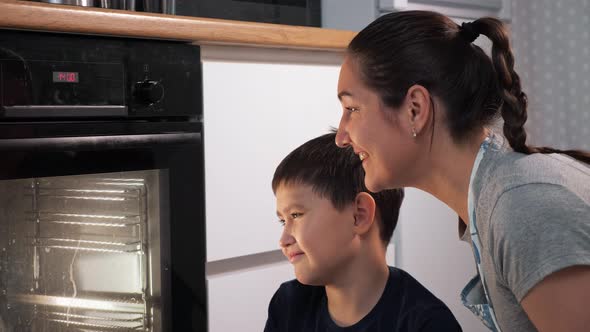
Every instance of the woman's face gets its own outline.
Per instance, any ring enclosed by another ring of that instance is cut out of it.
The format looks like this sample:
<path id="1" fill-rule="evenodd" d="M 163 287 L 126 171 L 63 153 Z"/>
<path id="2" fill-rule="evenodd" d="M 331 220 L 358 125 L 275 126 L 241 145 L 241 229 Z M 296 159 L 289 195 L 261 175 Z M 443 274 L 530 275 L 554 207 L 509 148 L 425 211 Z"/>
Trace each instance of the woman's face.
<path id="1" fill-rule="evenodd" d="M 417 153 L 416 143 L 412 133 L 412 125 L 407 106 L 403 103 L 399 109 L 393 109 L 384 105 L 378 95 L 363 83 L 355 61 L 348 55 L 344 61 L 341 68 L 338 85 L 338 95 L 343 108 L 343 112 L 336 137 L 336 144 L 341 147 L 351 146 L 362 161 L 365 172 L 365 184 L 370 191 L 377 192 L 385 189 L 398 188 L 408 185 L 413 175 L 413 168 Z"/>

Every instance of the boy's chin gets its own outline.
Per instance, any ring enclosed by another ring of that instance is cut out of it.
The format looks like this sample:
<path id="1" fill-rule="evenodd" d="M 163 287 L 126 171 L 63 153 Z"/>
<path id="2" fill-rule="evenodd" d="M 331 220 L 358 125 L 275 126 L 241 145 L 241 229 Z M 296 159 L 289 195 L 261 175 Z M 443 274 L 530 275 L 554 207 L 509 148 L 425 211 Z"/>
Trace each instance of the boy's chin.
<path id="1" fill-rule="evenodd" d="M 323 286 L 327 283 L 324 279 L 317 275 L 313 273 L 307 272 L 299 272 L 295 271 L 295 275 L 298 282 L 305 285 L 312 286 Z"/>

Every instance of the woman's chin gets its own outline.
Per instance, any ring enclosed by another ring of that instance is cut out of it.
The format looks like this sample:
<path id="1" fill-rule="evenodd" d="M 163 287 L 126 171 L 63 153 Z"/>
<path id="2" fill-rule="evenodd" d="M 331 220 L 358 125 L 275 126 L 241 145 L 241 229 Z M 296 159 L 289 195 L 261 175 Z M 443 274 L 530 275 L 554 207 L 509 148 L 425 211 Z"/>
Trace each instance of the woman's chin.
<path id="1" fill-rule="evenodd" d="M 382 185 L 378 182 L 376 181 L 374 181 L 366 176 L 365 177 L 365 185 L 370 192 L 374 192 L 374 193 L 382 191 L 384 189 Z"/>

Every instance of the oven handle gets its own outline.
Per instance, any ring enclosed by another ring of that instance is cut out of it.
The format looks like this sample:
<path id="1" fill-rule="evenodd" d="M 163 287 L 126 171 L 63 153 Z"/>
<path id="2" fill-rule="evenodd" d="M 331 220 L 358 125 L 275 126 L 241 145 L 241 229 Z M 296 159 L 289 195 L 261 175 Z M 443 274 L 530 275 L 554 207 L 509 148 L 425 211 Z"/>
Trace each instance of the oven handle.
<path id="1" fill-rule="evenodd" d="M 201 133 L 194 132 L 188 133 L 184 132 L 182 133 L 171 133 L 149 134 L 127 135 L 97 136 L 67 137 L 37 138 L 9 139 L 0 139 L 0 151 L 56 151 L 79 150 L 97 150 L 120 149 L 147 147 L 153 147 L 198 144 L 201 142 Z"/>

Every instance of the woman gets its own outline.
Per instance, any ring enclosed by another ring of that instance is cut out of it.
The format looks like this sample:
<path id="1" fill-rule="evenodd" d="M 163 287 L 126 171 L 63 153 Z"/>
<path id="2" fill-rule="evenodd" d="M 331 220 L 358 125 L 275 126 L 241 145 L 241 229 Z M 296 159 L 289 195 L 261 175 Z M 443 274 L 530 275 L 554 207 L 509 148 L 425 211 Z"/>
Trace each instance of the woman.
<path id="1" fill-rule="evenodd" d="M 462 291 L 462 300 L 490 329 L 501 331 L 587 331 L 590 324 L 590 217 L 590 156 L 588 152 L 526 146 L 527 97 L 521 90 L 520 80 L 513 67 L 514 61 L 505 27 L 498 19 L 484 18 L 460 26 L 442 14 L 420 11 L 407 11 L 382 16 L 364 29 L 351 41 L 340 73 L 338 95 L 344 109 L 336 139 L 338 146 L 352 146 L 362 161 L 366 174 L 365 182 L 369 190 L 378 191 L 389 188 L 414 187 L 427 191 L 451 207 L 459 216 L 462 239 L 470 241 L 479 273 Z M 493 45 L 491 58 L 472 42 L 481 34 L 490 39 Z M 502 138 L 487 127 L 501 116 L 504 121 Z"/>

